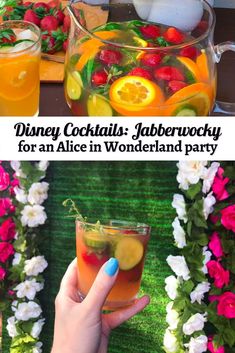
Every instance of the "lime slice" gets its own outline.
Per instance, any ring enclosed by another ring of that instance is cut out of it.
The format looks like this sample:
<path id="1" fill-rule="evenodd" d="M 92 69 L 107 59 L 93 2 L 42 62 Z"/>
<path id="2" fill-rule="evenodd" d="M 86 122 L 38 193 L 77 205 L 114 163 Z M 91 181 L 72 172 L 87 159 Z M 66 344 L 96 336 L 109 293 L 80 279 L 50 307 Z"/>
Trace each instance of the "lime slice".
<path id="1" fill-rule="evenodd" d="M 183 107 L 179 109 L 175 115 L 176 116 L 197 116 L 197 114 L 195 110 L 196 109 L 194 109 L 190 107 Z"/>
<path id="2" fill-rule="evenodd" d="M 10 52 L 14 50 L 12 46 L 3 46 L 1 47 L 0 48 L 0 53 L 6 53 Z"/>
<path id="3" fill-rule="evenodd" d="M 83 84 L 82 81 L 81 77 L 78 71 L 75 71 L 71 74 L 72 73 L 68 73 L 66 87 L 67 93 L 70 99 L 73 100 L 77 100 L 80 98 L 82 91 Z"/>
<path id="4" fill-rule="evenodd" d="M 87 246 L 92 248 L 96 250 L 104 250 L 107 246 L 107 241 L 102 238 L 102 236 L 99 232 L 89 231 L 91 232 L 86 232 L 84 235 L 84 241 L 86 245 Z"/>
<path id="5" fill-rule="evenodd" d="M 88 116 L 112 116 L 113 114 L 112 108 L 111 107 L 107 100 L 102 97 L 98 95 L 94 94 L 89 96 L 87 103 Z"/>
<path id="6" fill-rule="evenodd" d="M 136 266 L 141 260 L 143 256 L 144 250 L 143 244 L 138 240 L 134 238 L 126 237 L 124 237 L 117 243 L 116 248 L 114 254 L 115 258 L 118 260 L 119 264 L 119 268 L 122 270 L 130 270 Z"/>

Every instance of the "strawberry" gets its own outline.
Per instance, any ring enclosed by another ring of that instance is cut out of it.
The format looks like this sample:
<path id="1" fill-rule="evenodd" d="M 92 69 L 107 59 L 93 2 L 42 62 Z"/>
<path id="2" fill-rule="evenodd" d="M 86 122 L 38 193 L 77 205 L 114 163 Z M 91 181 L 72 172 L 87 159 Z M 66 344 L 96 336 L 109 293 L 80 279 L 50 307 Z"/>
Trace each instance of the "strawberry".
<path id="1" fill-rule="evenodd" d="M 150 72 L 145 69 L 138 67 L 137 67 L 133 69 L 128 73 L 128 75 L 135 76 L 139 76 L 147 79 L 150 80 L 152 79 L 152 76 L 151 76 Z"/>
<path id="2" fill-rule="evenodd" d="M 151 66 L 152 67 L 157 65 L 161 62 L 162 56 L 160 54 L 156 54 L 148 53 L 144 55 L 141 59 L 142 64 L 147 66 Z"/>
<path id="3" fill-rule="evenodd" d="M 53 36 L 46 35 L 42 35 L 42 52 L 48 53 L 50 54 L 54 54 L 56 51 L 56 47 L 55 49 L 56 42 L 55 38 L 51 37 Z"/>
<path id="4" fill-rule="evenodd" d="M 50 15 L 46 16 L 41 20 L 41 30 L 50 32 L 53 31 L 57 30 L 57 29 L 59 25 L 57 20 L 54 16 Z"/>
<path id="5" fill-rule="evenodd" d="M 154 71 L 154 75 L 156 79 L 158 79 L 168 81 L 176 80 L 177 81 L 185 81 L 184 75 L 182 73 L 178 68 L 169 66 L 164 66 L 160 68 L 159 68 Z"/>
<path id="6" fill-rule="evenodd" d="M 143 26 L 139 27 L 140 31 L 141 31 L 142 35 L 148 38 L 155 38 L 159 36 L 160 34 L 160 28 L 158 26 L 154 25 L 145 25 L 147 26 Z"/>
<path id="7" fill-rule="evenodd" d="M 171 27 L 167 29 L 163 35 L 164 39 L 172 44 L 181 44 L 183 42 L 184 38 L 184 34 L 174 27 Z"/>
<path id="8" fill-rule="evenodd" d="M 67 39 L 63 42 L 62 47 L 65 53 L 67 51 L 68 45 L 68 39 Z"/>
<path id="9" fill-rule="evenodd" d="M 186 47 L 181 49 L 180 52 L 180 56 L 187 57 L 193 60 L 195 60 L 199 53 L 198 49 L 196 47 L 192 47 L 193 46 L 189 47 Z"/>
<path id="10" fill-rule="evenodd" d="M 60 26 L 61 24 L 62 26 L 65 16 L 62 10 L 58 9 L 54 14 L 54 15 L 57 20 Z"/>
<path id="11" fill-rule="evenodd" d="M 33 3 L 29 1 L 26 2 L 25 3 L 24 1 L 23 6 L 28 8 L 33 6 Z"/>
<path id="12" fill-rule="evenodd" d="M 69 14 L 68 16 L 67 14 L 64 18 L 63 22 L 63 26 L 62 28 L 63 32 L 68 33 L 70 28 L 71 22 Z"/>
<path id="13" fill-rule="evenodd" d="M 34 11 L 35 9 L 39 9 L 43 10 L 44 13 L 48 13 L 50 9 L 50 7 L 48 6 L 49 5 L 43 2 L 37 2 L 39 3 L 35 3 L 33 6 Z"/>
<path id="14" fill-rule="evenodd" d="M 52 0 L 48 2 L 48 5 L 51 9 L 58 8 L 58 10 L 61 6 L 61 4 L 59 0 Z"/>
<path id="15" fill-rule="evenodd" d="M 174 93 L 178 91 L 187 86 L 187 84 L 186 83 L 182 81 L 173 80 L 169 82 L 168 86 L 171 92 Z"/>
<path id="16" fill-rule="evenodd" d="M 103 70 L 95 71 L 92 75 L 92 76 L 91 80 L 94 85 L 97 86 L 106 84 L 108 80 L 108 75 L 106 71 L 102 69 Z"/>
<path id="17" fill-rule="evenodd" d="M 90 265 L 98 267 L 101 267 L 107 260 L 108 262 L 109 257 L 106 255 L 101 256 L 94 253 L 93 252 L 85 251 L 86 252 L 82 252 L 81 256 L 84 261 L 85 262 Z"/>
<path id="18" fill-rule="evenodd" d="M 0 30 L 0 44 L 7 43 L 14 43 L 16 40 L 16 36 L 13 30 L 11 29 L 3 29 L 5 30 Z"/>
<path id="19" fill-rule="evenodd" d="M 126 235 L 131 234 L 140 234 L 135 230 L 127 229 L 123 231 L 122 230 L 122 234 L 128 234 Z"/>
<path id="20" fill-rule="evenodd" d="M 24 20 L 27 21 L 31 22 L 38 26 L 40 26 L 40 22 L 41 22 L 39 17 L 37 15 L 32 9 L 28 9 L 25 13 L 24 16 Z"/>
<path id="21" fill-rule="evenodd" d="M 102 49 L 99 55 L 99 59 L 105 64 L 110 65 L 115 64 L 119 64 L 122 58 L 122 54 L 118 51 L 109 49 Z"/>

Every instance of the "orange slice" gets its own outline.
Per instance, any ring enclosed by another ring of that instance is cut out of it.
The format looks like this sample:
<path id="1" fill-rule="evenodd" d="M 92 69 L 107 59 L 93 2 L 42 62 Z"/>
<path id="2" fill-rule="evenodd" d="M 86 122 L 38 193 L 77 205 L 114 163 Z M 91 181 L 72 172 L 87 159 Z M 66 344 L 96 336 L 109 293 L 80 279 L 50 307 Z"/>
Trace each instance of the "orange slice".
<path id="1" fill-rule="evenodd" d="M 209 82 L 210 78 L 210 73 L 209 69 L 207 56 L 205 52 L 206 51 L 202 51 L 202 52 L 197 58 L 196 63 L 201 74 L 201 78 L 203 82 Z"/>
<path id="2" fill-rule="evenodd" d="M 166 116 L 174 116 L 181 115 L 180 112 L 184 110 L 194 110 L 196 116 L 206 116 L 209 114 L 211 106 L 211 88 L 208 84 L 202 83 L 196 83 L 183 88 L 171 96 L 165 103 L 166 108 L 165 113 Z"/>
<path id="3" fill-rule="evenodd" d="M 78 49 L 78 53 L 81 54 L 81 55 L 76 65 L 76 69 L 80 71 L 81 71 L 88 61 L 89 60 L 95 57 L 99 50 L 104 44 L 104 43 L 96 38 L 92 38 L 81 44 Z M 109 40 L 114 38 L 118 36 L 118 31 L 98 31 L 93 34 L 95 35 L 101 39 L 105 40 Z"/>
<path id="4" fill-rule="evenodd" d="M 113 107 L 116 111 L 122 115 L 127 116 L 146 116 L 150 115 L 154 116 L 158 115 L 157 109 L 158 105 L 163 104 L 164 100 L 164 95 L 161 89 L 158 85 L 147 79 L 142 77 L 136 76 L 126 76 L 118 79 L 111 85 L 109 94 L 110 96 L 110 102 Z"/>
<path id="5" fill-rule="evenodd" d="M 179 57 L 181 56 L 177 57 L 177 60 L 187 68 L 192 74 L 195 80 L 198 82 L 202 81 L 202 78 L 201 73 L 197 65 L 194 61 L 187 57 Z"/>

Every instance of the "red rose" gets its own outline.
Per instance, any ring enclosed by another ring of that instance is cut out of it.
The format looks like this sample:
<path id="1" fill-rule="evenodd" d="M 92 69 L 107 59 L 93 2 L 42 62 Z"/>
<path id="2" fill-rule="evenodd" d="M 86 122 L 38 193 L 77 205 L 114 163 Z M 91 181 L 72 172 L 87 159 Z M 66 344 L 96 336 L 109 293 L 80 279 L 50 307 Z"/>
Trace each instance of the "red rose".
<path id="1" fill-rule="evenodd" d="M 0 266 L 0 281 L 3 281 L 5 277 L 6 273 L 6 270 Z"/>
<path id="2" fill-rule="evenodd" d="M 208 274 L 209 272 L 210 277 L 214 279 L 214 284 L 217 288 L 221 288 L 225 285 L 229 285 L 230 275 L 229 271 L 224 269 L 218 261 L 212 260 L 206 264 L 206 265 L 208 269 Z"/>
<path id="3" fill-rule="evenodd" d="M 225 292 L 220 296 L 219 301 L 217 308 L 217 312 L 219 316 L 220 315 L 224 316 L 229 319 L 234 319 L 235 317 L 235 294 L 231 292 Z"/>
<path id="4" fill-rule="evenodd" d="M 2 217 L 8 214 L 9 213 L 13 213 L 15 210 L 15 206 L 13 205 L 11 200 L 9 199 L 11 198 L 1 198 L 0 201 L 0 217 Z"/>
<path id="5" fill-rule="evenodd" d="M 5 220 L 0 227 L 0 237 L 2 241 L 8 241 L 14 239 L 16 232 L 16 226 L 12 219 L 13 218 L 8 218 L 10 219 Z"/>
<path id="6" fill-rule="evenodd" d="M 10 183 L 10 178 L 8 172 L 7 174 L 5 170 L 1 165 L 0 168 L 0 191 L 6 190 Z"/>
<path id="7" fill-rule="evenodd" d="M 221 222 L 226 229 L 231 230 L 235 233 L 235 205 L 232 205 L 227 207 L 222 210 L 221 211 L 222 216 L 221 218 Z"/>
<path id="8" fill-rule="evenodd" d="M 7 242 L 1 242 L 0 245 L 0 262 L 4 263 L 8 260 L 10 256 L 14 254 L 14 249 L 13 245 Z"/>

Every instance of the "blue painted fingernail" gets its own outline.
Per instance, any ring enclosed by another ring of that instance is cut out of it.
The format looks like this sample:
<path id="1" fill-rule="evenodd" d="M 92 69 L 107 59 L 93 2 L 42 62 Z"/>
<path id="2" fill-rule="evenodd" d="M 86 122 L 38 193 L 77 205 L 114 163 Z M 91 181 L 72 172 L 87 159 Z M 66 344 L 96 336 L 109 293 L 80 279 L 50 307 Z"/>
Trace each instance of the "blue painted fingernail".
<path id="1" fill-rule="evenodd" d="M 119 264 L 118 263 L 117 259 L 113 258 L 110 258 L 105 267 L 105 273 L 110 276 L 114 276 L 118 269 Z"/>

